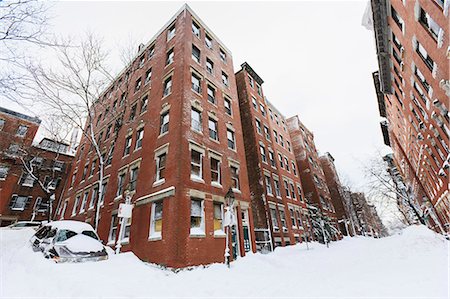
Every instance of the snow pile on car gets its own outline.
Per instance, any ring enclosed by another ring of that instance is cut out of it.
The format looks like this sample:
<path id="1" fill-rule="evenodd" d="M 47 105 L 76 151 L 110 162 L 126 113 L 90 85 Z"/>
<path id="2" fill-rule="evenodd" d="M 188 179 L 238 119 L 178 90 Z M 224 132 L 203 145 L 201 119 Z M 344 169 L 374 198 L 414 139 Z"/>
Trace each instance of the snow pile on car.
<path id="1" fill-rule="evenodd" d="M 272 254 L 251 254 L 232 263 L 230 270 L 224 264 L 215 264 L 177 273 L 144 263 L 131 253 L 110 256 L 108 260 L 96 263 L 58 264 L 43 258 L 42 254 L 32 252 L 28 240 L 35 231 L 31 229 L 14 231 L 8 230 L 0 232 L 0 242 L 2 267 L 0 267 L 1 290 L 0 297 L 39 297 L 44 298 L 79 297 L 239 297 L 270 298 L 285 297 L 308 298 L 312 297 L 353 298 L 381 297 L 398 298 L 447 298 L 449 241 L 422 226 L 412 226 L 397 234 L 386 238 L 376 239 L 362 237 L 348 238 L 338 242 L 331 242 L 330 248 L 316 243 L 310 243 L 308 251 L 305 243 L 275 250 Z"/>
<path id="2" fill-rule="evenodd" d="M 65 246 L 72 252 L 97 252 L 103 250 L 103 245 L 98 241 L 88 236 L 80 234 L 77 235 L 72 237 L 64 242 Z"/>

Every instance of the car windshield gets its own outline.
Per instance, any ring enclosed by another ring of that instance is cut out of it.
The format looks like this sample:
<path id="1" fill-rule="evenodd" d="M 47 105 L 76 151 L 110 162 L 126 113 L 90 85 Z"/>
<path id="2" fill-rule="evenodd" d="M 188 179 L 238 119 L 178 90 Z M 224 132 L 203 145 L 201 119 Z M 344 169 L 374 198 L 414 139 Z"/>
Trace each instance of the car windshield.
<path id="1" fill-rule="evenodd" d="M 42 239 L 47 235 L 51 228 L 50 226 L 44 226 L 38 230 L 35 235 L 37 239 Z"/>
<path id="2" fill-rule="evenodd" d="M 70 238 L 78 234 L 70 230 L 64 229 L 61 230 L 59 230 L 55 239 L 55 242 L 61 242 L 65 241 Z"/>
<path id="3" fill-rule="evenodd" d="M 83 231 L 82 234 L 93 238 L 97 240 L 98 240 L 98 238 L 96 234 L 94 233 L 96 232 L 90 231 Z"/>

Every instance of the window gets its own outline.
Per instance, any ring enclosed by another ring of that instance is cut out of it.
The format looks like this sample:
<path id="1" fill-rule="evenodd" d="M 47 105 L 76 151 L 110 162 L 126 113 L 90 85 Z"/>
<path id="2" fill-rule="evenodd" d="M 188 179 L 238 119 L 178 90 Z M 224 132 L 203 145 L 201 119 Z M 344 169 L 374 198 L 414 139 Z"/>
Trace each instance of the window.
<path id="1" fill-rule="evenodd" d="M 142 147 L 142 143 L 144 131 L 144 129 L 142 128 L 137 131 L 136 135 L 137 141 L 136 139 L 136 144 L 135 148 L 136 150 L 141 148 Z"/>
<path id="2" fill-rule="evenodd" d="M 431 17 L 423 8 L 420 8 L 420 13 L 419 22 L 423 25 L 425 29 L 427 29 L 434 39 L 436 40 L 438 39 L 439 31 L 442 30 L 440 27 Z"/>
<path id="3" fill-rule="evenodd" d="M 211 103 L 216 104 L 215 93 L 215 89 L 209 85 L 207 87 L 207 91 L 208 101 Z"/>
<path id="4" fill-rule="evenodd" d="M 156 174 L 155 181 L 159 181 L 164 179 L 165 177 L 166 156 L 166 153 L 163 153 L 159 155 L 156 160 Z"/>
<path id="5" fill-rule="evenodd" d="M 91 171 L 90 169 L 89 177 L 93 176 L 95 172 L 96 168 L 97 160 L 93 160 L 91 164 Z"/>
<path id="6" fill-rule="evenodd" d="M 271 182 L 270 176 L 265 175 L 266 192 L 269 195 L 273 195 L 272 187 Z"/>
<path id="7" fill-rule="evenodd" d="M 130 191 L 135 191 L 136 189 L 137 181 L 138 177 L 139 167 L 138 166 L 135 166 L 131 169 L 130 173 L 129 190 Z"/>
<path id="8" fill-rule="evenodd" d="M 240 189 L 239 178 L 239 171 L 237 167 L 232 165 L 230 167 L 232 182 L 232 188 L 238 190 Z"/>
<path id="9" fill-rule="evenodd" d="M 78 207 L 81 197 L 81 195 L 77 195 L 79 196 L 76 196 L 72 212 L 72 216 L 76 215 Z"/>
<path id="10" fill-rule="evenodd" d="M 142 83 L 142 78 L 140 78 L 136 80 L 135 87 L 135 92 L 139 91 L 141 87 Z"/>
<path id="11" fill-rule="evenodd" d="M 160 118 L 160 135 L 165 133 L 168 132 L 169 128 L 169 111 L 167 111 L 162 114 Z"/>
<path id="12" fill-rule="evenodd" d="M 4 119 L 0 119 L 0 132 L 2 130 L 5 124 L 5 120 Z"/>
<path id="13" fill-rule="evenodd" d="M 202 131 L 202 127 L 201 112 L 194 108 L 191 108 L 191 129 L 197 132 L 201 132 Z"/>
<path id="14" fill-rule="evenodd" d="M 37 212 L 47 212 L 49 206 L 48 201 L 44 201 L 41 197 L 37 197 L 36 200 L 36 208 Z"/>
<path id="15" fill-rule="evenodd" d="M 92 192 L 90 201 L 89 206 L 89 210 L 93 209 L 95 205 L 97 199 L 99 188 L 98 190 L 98 186 L 99 185 L 95 186 Z"/>
<path id="16" fill-rule="evenodd" d="M 404 28 L 404 23 L 403 19 L 399 16 L 393 7 L 391 5 L 391 15 L 396 24 L 398 25 L 402 32 L 403 32 Z"/>
<path id="17" fill-rule="evenodd" d="M 277 197 L 281 197 L 280 187 L 278 179 L 275 179 L 274 177 L 275 196 L 276 195 Z"/>
<path id="18" fill-rule="evenodd" d="M 271 217 L 273 229 L 274 231 L 278 231 L 279 229 L 279 225 L 277 215 L 275 208 L 271 207 L 270 210 Z"/>
<path id="19" fill-rule="evenodd" d="M 294 199 L 296 199 L 296 196 L 294 184 L 291 182 L 290 185 L 291 197 Z"/>
<path id="20" fill-rule="evenodd" d="M 300 210 L 296 210 L 297 218 L 297 223 L 298 227 L 302 227 L 303 226 L 302 223 L 301 215 L 299 211 Z"/>
<path id="21" fill-rule="evenodd" d="M 228 148 L 233 149 L 233 150 L 236 149 L 235 140 L 235 136 L 234 132 L 229 129 L 227 129 L 227 136 L 228 144 Z"/>
<path id="22" fill-rule="evenodd" d="M 113 143 L 112 141 L 111 147 L 110 147 L 106 161 L 106 165 L 110 165 L 112 162 L 113 155 L 115 147 L 114 141 Z"/>
<path id="23" fill-rule="evenodd" d="M 132 136 L 127 136 L 125 142 L 125 146 L 123 156 L 126 156 L 130 154 L 130 152 L 132 141 Z"/>
<path id="24" fill-rule="evenodd" d="M 221 184 L 221 174 L 220 165 L 220 161 L 212 157 L 210 158 L 211 168 L 211 181 L 212 183 Z"/>
<path id="25" fill-rule="evenodd" d="M 227 60 L 226 56 L 227 56 L 224 50 L 220 49 L 219 51 L 220 57 L 221 60 L 226 63 L 226 58 Z"/>
<path id="26" fill-rule="evenodd" d="M 206 69 L 208 73 L 213 74 L 214 67 L 214 63 L 208 58 L 206 60 Z"/>
<path id="27" fill-rule="evenodd" d="M 273 130 L 275 142 L 278 143 L 279 142 L 278 139 L 278 135 L 277 131 Z"/>
<path id="28" fill-rule="evenodd" d="M 214 202 L 213 207 L 214 205 L 214 233 L 217 234 L 224 234 L 223 229 L 223 205 L 222 203 Z"/>
<path id="29" fill-rule="evenodd" d="M 104 182 L 102 185 L 102 193 L 100 199 L 100 205 L 102 206 L 104 203 L 105 195 L 107 190 L 107 186 L 108 182 Z"/>
<path id="30" fill-rule="evenodd" d="M 24 186 L 29 187 L 33 187 L 35 179 L 34 178 L 32 174 L 29 173 L 25 174 L 25 172 L 22 176 L 22 180 L 21 185 Z"/>
<path id="31" fill-rule="evenodd" d="M 192 87 L 191 85 L 192 90 L 198 93 L 201 93 L 201 80 L 199 76 L 193 73 L 192 72 L 191 79 Z"/>
<path id="32" fill-rule="evenodd" d="M 192 59 L 195 61 L 200 64 L 200 60 L 201 54 L 200 50 L 194 45 L 192 45 Z"/>
<path id="33" fill-rule="evenodd" d="M 232 114 L 232 109 L 231 102 L 228 98 L 224 98 L 224 102 L 225 112 L 229 115 L 231 116 Z"/>
<path id="34" fill-rule="evenodd" d="M 272 167 L 276 167 L 274 156 L 274 154 L 270 149 L 269 151 L 269 156 L 270 164 Z"/>
<path id="35" fill-rule="evenodd" d="M 284 140 L 282 135 L 280 134 L 279 136 L 280 144 L 283 148 L 284 146 Z"/>
<path id="36" fill-rule="evenodd" d="M 137 104 L 134 104 L 131 108 L 130 112 L 129 121 L 133 121 L 135 119 L 136 115 L 137 108 Z"/>
<path id="37" fill-rule="evenodd" d="M 207 48 L 212 49 L 212 38 L 207 34 L 205 34 L 205 43 L 207 47 Z"/>
<path id="38" fill-rule="evenodd" d="M 175 35 L 176 28 L 174 23 L 171 27 L 169 27 L 167 34 L 167 39 L 168 41 L 172 39 Z"/>
<path id="39" fill-rule="evenodd" d="M 289 141 L 286 141 L 288 151 L 291 152 L 291 145 Z"/>
<path id="40" fill-rule="evenodd" d="M 164 82 L 164 90 L 163 95 L 164 97 L 170 94 L 171 93 L 172 83 L 172 77 L 167 78 Z"/>
<path id="41" fill-rule="evenodd" d="M 266 111 L 264 105 L 260 103 L 260 110 L 263 116 L 266 116 Z"/>
<path id="42" fill-rule="evenodd" d="M 289 185 L 287 181 L 288 180 L 283 180 L 285 192 L 286 193 L 286 197 L 290 198 L 290 194 Z"/>
<path id="43" fill-rule="evenodd" d="M 0 180 L 5 180 L 8 174 L 10 167 L 5 165 L 0 165 Z"/>
<path id="44" fill-rule="evenodd" d="M 289 172 L 290 171 L 289 162 L 288 158 L 286 157 L 284 158 L 285 162 L 286 170 Z"/>
<path id="45" fill-rule="evenodd" d="M 148 95 L 144 96 L 141 100 L 141 106 L 140 113 L 142 113 L 146 111 L 147 111 L 148 103 Z"/>
<path id="46" fill-rule="evenodd" d="M 296 177 L 297 173 L 296 167 L 294 162 L 292 161 L 291 163 L 293 172 Z"/>
<path id="47" fill-rule="evenodd" d="M 267 163 L 267 160 L 265 148 L 263 145 L 260 145 L 260 150 L 261 158 L 262 162 Z"/>
<path id="48" fill-rule="evenodd" d="M 299 185 L 297 185 L 297 191 L 300 199 L 302 202 L 302 196 L 301 189 Z"/>
<path id="49" fill-rule="evenodd" d="M 146 84 L 150 83 L 152 74 L 152 70 L 151 68 L 146 71 L 145 80 L 145 84 Z"/>
<path id="50" fill-rule="evenodd" d="M 257 119 L 255 119 L 256 127 L 258 133 L 261 134 L 262 132 L 261 126 L 261 122 Z"/>
<path id="51" fill-rule="evenodd" d="M 314 181 L 317 186 L 321 186 L 320 182 L 317 176 L 314 174 L 313 177 Z"/>
<path id="52" fill-rule="evenodd" d="M 204 230 L 204 217 L 203 204 L 203 200 L 195 198 L 191 198 L 191 226 L 190 231 L 191 235 L 204 235 L 205 231 Z"/>
<path id="53" fill-rule="evenodd" d="M 75 186 L 74 185 L 74 181 L 75 183 L 77 173 L 75 171 L 72 175 L 70 188 L 71 187 Z"/>
<path id="54" fill-rule="evenodd" d="M 258 106 L 256 98 L 252 96 L 252 104 L 255 110 L 256 108 L 256 111 Z"/>
<path id="55" fill-rule="evenodd" d="M 20 137 L 24 137 L 26 135 L 28 128 L 27 126 L 21 125 L 20 125 L 17 130 L 16 135 L 16 136 Z"/>
<path id="56" fill-rule="evenodd" d="M 155 50 L 155 46 L 153 45 L 149 48 L 148 53 L 148 59 L 151 59 L 153 57 Z"/>
<path id="57" fill-rule="evenodd" d="M 284 211 L 280 209 L 279 211 L 281 223 L 282 225 L 283 231 L 287 231 L 287 227 L 285 213 Z"/>
<path id="58" fill-rule="evenodd" d="M 284 164 L 282 155 L 280 154 L 278 154 L 278 157 L 281 169 L 282 168 L 284 168 Z"/>
<path id="59" fill-rule="evenodd" d="M 194 150 L 191 150 L 191 178 L 202 179 L 202 155 L 203 157 L 202 153 L 199 152 Z"/>
<path id="60" fill-rule="evenodd" d="M 257 91 L 258 95 L 262 96 L 262 90 L 260 85 L 258 84 L 256 84 L 257 88 Z"/>
<path id="61" fill-rule="evenodd" d="M 109 242 L 114 242 L 116 239 L 117 230 L 118 226 L 118 219 L 117 214 L 113 214 L 111 217 L 111 224 L 109 236 Z"/>
<path id="62" fill-rule="evenodd" d="M 254 87 L 254 82 L 253 78 L 249 75 L 248 74 L 249 84 L 253 89 Z"/>
<path id="63" fill-rule="evenodd" d="M 116 197 L 118 197 L 122 196 L 124 190 L 124 186 L 126 173 L 125 172 L 118 174 L 118 181 L 117 186 Z"/>
<path id="64" fill-rule="evenodd" d="M 208 122 L 209 132 L 209 137 L 212 139 L 217 141 L 218 139 L 218 122 L 216 120 L 209 118 Z"/>
<path id="65" fill-rule="evenodd" d="M 267 140 L 270 140 L 270 132 L 268 127 L 264 125 L 264 133 Z"/>
<path id="66" fill-rule="evenodd" d="M 418 42 L 417 41 L 416 51 L 429 69 L 431 71 L 433 71 L 434 63 L 433 59 L 430 57 L 424 47 Z"/>
<path id="67" fill-rule="evenodd" d="M 294 210 L 291 208 L 289 208 L 290 216 L 291 223 L 293 228 L 297 227 L 296 226 L 296 223 L 295 219 Z"/>
<path id="68" fill-rule="evenodd" d="M 427 82 L 425 77 L 421 71 L 415 65 L 415 72 L 414 70 L 415 75 L 419 78 L 419 80 L 425 89 L 429 92 L 430 86 L 431 85 Z"/>
<path id="69" fill-rule="evenodd" d="M 84 212 L 86 207 L 88 196 L 89 198 L 89 191 L 85 191 L 87 192 L 84 192 L 80 208 L 80 213 Z"/>
<path id="70" fill-rule="evenodd" d="M 224 85 L 228 87 L 229 85 L 228 75 L 226 73 L 222 72 L 222 81 Z"/>
<path id="71" fill-rule="evenodd" d="M 13 195 L 11 200 L 10 207 L 11 210 L 16 210 L 21 211 L 25 210 L 26 205 L 31 201 L 31 197 L 23 196 Z"/>
<path id="72" fill-rule="evenodd" d="M 112 124 L 111 124 L 109 125 L 108 126 L 106 130 L 105 139 L 106 140 L 110 137 L 112 128 Z"/>
<path id="73" fill-rule="evenodd" d="M 163 214 L 163 201 L 157 201 L 152 204 L 151 216 L 150 233 L 150 238 L 156 238 L 161 237 L 162 230 Z"/>
<path id="74" fill-rule="evenodd" d="M 198 25 L 194 22 L 192 22 L 192 33 L 199 38 L 200 38 L 200 26 Z"/>
<path id="75" fill-rule="evenodd" d="M 173 48 L 171 49 L 167 52 L 166 66 L 167 65 L 171 64 L 174 60 L 174 52 Z"/>

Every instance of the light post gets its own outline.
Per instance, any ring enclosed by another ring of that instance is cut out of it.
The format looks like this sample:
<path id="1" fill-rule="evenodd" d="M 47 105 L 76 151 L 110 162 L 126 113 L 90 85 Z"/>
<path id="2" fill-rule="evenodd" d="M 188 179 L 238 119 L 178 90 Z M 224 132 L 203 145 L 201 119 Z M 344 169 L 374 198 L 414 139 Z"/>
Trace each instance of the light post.
<path id="1" fill-rule="evenodd" d="M 233 208 L 234 206 L 235 201 L 235 197 L 231 187 L 230 187 L 228 191 L 225 196 L 225 203 L 226 203 L 224 219 L 224 223 L 226 238 L 225 253 L 224 251 L 225 263 L 226 263 L 228 268 L 230 268 L 230 258 L 229 237 L 230 229 L 234 224 L 235 226 L 235 217 Z"/>
<path id="2" fill-rule="evenodd" d="M 121 203 L 119 206 L 118 217 L 121 218 L 119 232 L 115 248 L 116 248 L 115 253 L 119 255 L 122 245 L 122 240 L 124 232 L 125 225 L 128 218 L 131 218 L 131 216 L 133 205 L 131 205 L 131 196 L 130 192 L 127 188 L 124 192 L 125 199 L 125 203 Z"/>

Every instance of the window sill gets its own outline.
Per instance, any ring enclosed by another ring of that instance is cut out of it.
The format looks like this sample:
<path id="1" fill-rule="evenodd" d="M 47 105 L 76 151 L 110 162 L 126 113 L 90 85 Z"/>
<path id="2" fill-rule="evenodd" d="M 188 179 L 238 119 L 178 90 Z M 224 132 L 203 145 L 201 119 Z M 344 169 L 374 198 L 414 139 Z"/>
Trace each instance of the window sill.
<path id="1" fill-rule="evenodd" d="M 223 188 L 223 186 L 219 183 L 215 182 L 211 182 L 211 186 L 218 188 Z"/>
<path id="2" fill-rule="evenodd" d="M 157 137 L 160 138 L 161 138 L 169 133 L 168 132 L 167 130 L 166 132 L 162 133 Z"/>
<path id="3" fill-rule="evenodd" d="M 160 236 L 150 236 L 148 239 L 148 241 L 158 241 L 162 240 L 162 237 Z"/>
<path id="4" fill-rule="evenodd" d="M 214 238 L 226 238 L 226 233 L 222 230 L 217 230 L 219 231 L 214 231 Z"/>
<path id="5" fill-rule="evenodd" d="M 171 90 L 167 95 L 163 95 L 162 99 L 160 100 L 163 100 L 170 96 L 172 92 Z"/>
<path id="6" fill-rule="evenodd" d="M 22 208 L 12 208 L 9 210 L 16 211 L 23 211 L 26 209 Z"/>
<path id="7" fill-rule="evenodd" d="M 220 141 L 212 138 L 210 137 L 209 136 L 209 140 L 218 144 L 220 144 Z"/>
<path id="8" fill-rule="evenodd" d="M 239 189 L 233 188 L 232 187 L 232 191 L 236 193 L 241 194 L 241 191 Z"/>
<path id="9" fill-rule="evenodd" d="M 118 201 L 118 200 L 122 199 L 122 195 L 118 195 L 120 196 L 116 196 L 114 199 L 114 201 Z"/>
<path id="10" fill-rule="evenodd" d="M 199 131 L 195 129 L 191 128 L 191 131 L 195 133 L 203 136 L 203 132 L 201 131 Z"/>
<path id="11" fill-rule="evenodd" d="M 158 180 L 154 182 L 152 186 L 154 187 L 162 185 L 164 182 L 165 184 L 165 180 L 164 178 L 159 180 Z"/>
<path id="12" fill-rule="evenodd" d="M 140 147 L 135 149 L 133 152 L 134 153 L 138 151 L 142 148 L 142 146 Z"/>
<path id="13" fill-rule="evenodd" d="M 190 236 L 188 237 L 193 238 L 204 238 L 207 236 L 204 234 L 190 234 Z"/>
<path id="14" fill-rule="evenodd" d="M 128 154 L 125 155 L 121 158 L 124 159 L 128 157 L 130 155 Z"/>
<path id="15" fill-rule="evenodd" d="M 192 174 L 190 178 L 191 180 L 192 181 L 201 183 L 205 183 L 205 181 L 201 178 L 196 176 L 192 176 Z"/>

